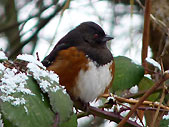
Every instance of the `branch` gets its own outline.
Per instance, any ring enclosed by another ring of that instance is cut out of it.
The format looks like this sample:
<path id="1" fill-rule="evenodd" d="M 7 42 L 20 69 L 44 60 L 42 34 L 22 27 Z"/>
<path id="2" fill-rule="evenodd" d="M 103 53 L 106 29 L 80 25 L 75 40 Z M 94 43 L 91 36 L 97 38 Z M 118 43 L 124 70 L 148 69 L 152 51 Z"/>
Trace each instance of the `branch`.
<path id="1" fill-rule="evenodd" d="M 169 36 L 168 29 L 167 25 L 162 21 L 161 20 L 156 18 L 156 17 L 153 16 L 153 14 L 150 14 L 150 17 L 152 21 L 158 25 L 162 32 L 163 30 L 164 32 L 167 36 Z M 141 0 L 136 0 L 136 1 L 143 9 L 144 10 L 145 9 L 144 5 L 139 1 Z"/>
<path id="2" fill-rule="evenodd" d="M 123 119 L 125 118 L 119 115 L 119 114 L 115 112 L 111 112 L 105 111 L 99 108 L 103 108 L 105 106 L 101 106 L 98 108 L 91 106 L 87 106 L 87 109 L 84 109 L 84 104 L 76 100 L 73 100 L 74 104 L 74 105 L 76 108 L 81 110 L 85 112 L 83 113 L 81 113 L 76 116 L 79 118 L 90 115 L 91 114 L 95 116 L 97 116 L 108 120 L 113 121 L 117 123 L 118 123 Z M 132 120 L 127 120 L 126 125 L 130 127 L 141 127 L 140 125 L 135 122 L 131 121 Z"/>
<path id="3" fill-rule="evenodd" d="M 39 16 L 41 14 L 47 9 L 56 4 L 56 2 L 52 3 L 51 5 L 47 6 L 42 9 L 40 10 L 42 11 L 38 11 L 40 12 L 36 14 L 31 16 L 26 19 L 19 22 L 16 22 L 7 26 L 1 27 L 0 29 L 0 33 L 7 31 L 22 24 L 28 22 L 30 19 L 35 18 Z M 56 1 L 57 0 L 55 0 L 55 1 Z"/>
<path id="4" fill-rule="evenodd" d="M 154 91 L 162 84 L 167 80 L 169 79 L 169 73 L 165 74 L 161 79 L 162 80 L 160 80 L 152 87 L 139 99 L 138 103 L 137 103 L 133 106 L 131 110 L 125 118 L 119 123 L 118 127 L 123 127 L 123 126 L 129 118 L 136 110 L 143 102 L 146 98 L 147 99 L 150 94 L 154 92 L 152 91 Z"/>
<path id="5" fill-rule="evenodd" d="M 146 4 L 144 16 L 144 26 L 143 37 L 142 52 L 142 64 L 146 69 L 147 67 L 147 65 L 145 61 L 146 58 L 148 53 L 149 38 L 150 26 L 150 18 L 151 4 L 151 0 L 146 0 L 146 3 L 144 4 Z"/>
<path id="6" fill-rule="evenodd" d="M 145 106 L 145 107 L 149 106 L 154 107 L 158 107 L 160 105 L 161 108 L 169 111 L 169 107 L 166 106 L 162 104 L 156 103 L 149 101 L 143 101 L 141 106 Z M 140 100 L 131 99 L 121 98 L 123 97 L 114 96 L 115 99 L 119 102 L 124 103 L 128 103 L 133 105 L 138 103 L 139 101 Z"/>
<path id="7" fill-rule="evenodd" d="M 9 58 L 13 57 L 11 56 L 18 52 L 22 50 L 23 47 L 27 44 L 33 39 L 34 39 L 41 29 L 55 16 L 64 6 L 66 2 L 65 2 L 61 5 L 62 6 L 58 5 L 55 10 L 52 14 L 45 18 L 43 18 L 41 19 L 39 25 L 38 23 L 37 28 L 33 34 L 27 39 L 20 44 L 22 45 L 16 45 L 10 53 L 9 56 Z"/>
<path id="8" fill-rule="evenodd" d="M 97 108 L 90 106 L 89 107 L 88 111 L 90 114 L 94 114 L 92 115 L 100 117 L 106 119 L 107 119 L 111 121 L 113 121 L 117 123 L 118 123 L 123 119 L 125 118 L 115 113 L 111 112 L 104 111 L 98 108 Z M 132 120 L 127 120 L 126 123 L 127 126 L 134 127 L 142 127 L 140 125 L 135 122 L 131 121 Z"/>
<path id="9" fill-rule="evenodd" d="M 130 94 L 123 97 L 127 99 L 132 98 L 136 98 L 140 97 L 146 93 L 147 91 L 148 90 L 144 90 L 140 91 L 138 93 L 132 94 Z M 163 86 L 158 87 L 155 91 L 152 92 L 154 93 L 159 92 L 163 90 Z M 168 88 L 169 86 L 169 84 L 164 85 Z"/>

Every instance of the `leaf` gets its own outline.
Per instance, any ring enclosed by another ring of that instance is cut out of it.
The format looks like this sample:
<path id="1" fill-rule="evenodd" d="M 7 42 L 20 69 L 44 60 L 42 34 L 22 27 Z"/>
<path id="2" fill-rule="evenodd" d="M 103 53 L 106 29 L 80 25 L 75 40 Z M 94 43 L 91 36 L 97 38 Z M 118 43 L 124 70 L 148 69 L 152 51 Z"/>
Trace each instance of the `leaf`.
<path id="1" fill-rule="evenodd" d="M 73 113 L 73 103 L 68 95 L 61 90 L 56 90 L 58 91 L 54 92 L 49 91 L 48 93 L 50 101 L 50 103 L 54 112 L 57 113 L 59 113 L 60 118 L 60 122 L 64 122 L 70 118 L 70 117 Z"/>
<path id="2" fill-rule="evenodd" d="M 168 127 L 169 125 L 169 119 L 164 119 L 160 121 L 160 127 Z"/>
<path id="3" fill-rule="evenodd" d="M 119 91 L 131 88 L 133 86 L 138 84 L 144 75 L 144 68 L 140 65 L 135 64 L 132 60 L 126 57 L 122 56 L 119 56 L 114 58 L 115 62 L 115 75 L 113 83 L 111 90 L 111 92 Z"/>
<path id="4" fill-rule="evenodd" d="M 28 66 L 29 70 L 32 74 L 34 78 L 35 78 L 43 92 L 48 94 L 48 95 L 50 102 L 52 108 L 54 112 L 59 114 L 59 122 L 61 123 L 65 122 L 70 119 L 70 118 L 73 113 L 73 103 L 63 86 L 59 85 L 58 82 L 58 77 L 54 72 L 50 71 L 44 70 L 40 68 L 36 65 L 31 63 L 31 65 L 29 62 Z"/>
<path id="5" fill-rule="evenodd" d="M 143 78 L 140 82 L 138 86 L 139 87 L 139 91 L 146 90 L 147 90 L 153 86 L 154 84 L 154 82 L 150 79 L 146 77 L 143 77 Z M 160 94 L 161 93 L 157 92 L 152 94 L 147 98 L 147 100 L 152 101 L 156 101 L 158 98 Z"/>
<path id="6" fill-rule="evenodd" d="M 64 122 L 60 124 L 60 127 L 77 127 L 77 116 L 74 114 L 73 114 L 68 121 Z"/>
<path id="7" fill-rule="evenodd" d="M 48 103 L 45 100 L 43 101 L 38 85 L 34 82 L 32 78 L 29 77 L 25 86 L 27 88 L 35 95 L 30 95 L 17 92 L 15 92 L 11 95 L 12 97 L 23 98 L 26 100 L 25 104 L 15 105 L 13 105 L 10 101 L 1 103 L 1 111 L 6 120 L 10 121 L 11 122 L 13 126 L 24 127 L 39 127 L 37 126 L 45 127 L 49 127 L 51 126 L 53 122 L 54 114 L 50 109 L 50 107 Z M 5 123 L 8 124 L 8 123 L 9 122 Z"/>

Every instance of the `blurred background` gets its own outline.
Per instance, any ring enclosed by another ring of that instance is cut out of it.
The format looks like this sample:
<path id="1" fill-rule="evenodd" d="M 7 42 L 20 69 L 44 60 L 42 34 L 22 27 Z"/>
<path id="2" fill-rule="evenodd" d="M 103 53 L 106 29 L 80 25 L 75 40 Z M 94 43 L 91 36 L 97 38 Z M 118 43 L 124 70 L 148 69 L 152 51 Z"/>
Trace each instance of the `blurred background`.
<path id="1" fill-rule="evenodd" d="M 92 21 L 98 23 L 104 29 L 106 33 L 114 37 L 114 40 L 108 43 L 110 49 L 114 56 L 124 55 L 130 58 L 134 61 L 141 64 L 142 35 L 143 31 L 144 21 L 144 12 L 145 0 L 0 0 L 0 49 L 4 51 L 10 59 L 15 59 L 17 55 L 22 53 L 31 54 L 37 57 L 37 56 L 42 60 L 52 49 L 59 40 L 68 32 L 84 21 Z M 157 0 L 153 0 L 152 5 L 151 16 L 150 33 L 149 37 L 150 39 L 148 57 L 152 57 L 158 62 L 160 57 L 162 57 L 165 70 L 169 68 L 169 54 L 168 56 L 169 48 L 168 32 L 169 28 L 169 0 L 163 0 L 161 1 Z M 81 121 L 80 127 L 85 126 L 89 122 L 91 127 L 98 126 L 102 127 L 110 125 L 110 123 L 103 120 L 97 120 L 100 122 L 91 122 L 91 119 L 86 122 Z"/>
<path id="2" fill-rule="evenodd" d="M 26 53 L 35 55 L 37 51 L 41 61 L 51 50 L 54 46 L 65 34 L 78 25 L 82 22 L 87 21 L 93 21 L 97 23 L 102 26 L 106 33 L 114 37 L 114 40 L 108 43 L 108 47 L 109 46 L 114 56 L 121 55 L 125 55 L 139 62 L 141 59 L 140 55 L 141 47 L 143 24 L 143 8 L 138 5 L 138 3 L 131 0 L 122 1 L 116 0 L 65 0 L 21 0 L 23 1 L 15 0 L 0 0 L 0 14 L 1 18 L 0 23 L 0 40 L 1 44 L 0 46 L 7 54 L 10 58 L 14 59 L 18 54 L 22 53 Z"/>

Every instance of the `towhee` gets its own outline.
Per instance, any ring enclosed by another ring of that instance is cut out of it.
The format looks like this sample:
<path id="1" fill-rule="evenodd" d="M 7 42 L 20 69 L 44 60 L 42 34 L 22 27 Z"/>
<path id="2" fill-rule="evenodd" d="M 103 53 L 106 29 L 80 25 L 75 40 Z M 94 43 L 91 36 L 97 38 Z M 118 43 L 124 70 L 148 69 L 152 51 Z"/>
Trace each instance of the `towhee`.
<path id="1" fill-rule="evenodd" d="M 114 38 L 106 35 L 102 28 L 94 22 L 83 22 L 78 26 L 65 35 L 56 45 L 49 55 L 41 63 L 48 68 L 47 69 L 55 72 L 59 77 L 59 83 L 65 87 L 70 96 L 75 99 L 79 99 L 86 103 L 92 101 L 104 93 L 108 92 L 109 87 L 112 85 L 113 78 L 115 65 L 114 64 L 113 57 L 106 45 L 106 42 Z"/>

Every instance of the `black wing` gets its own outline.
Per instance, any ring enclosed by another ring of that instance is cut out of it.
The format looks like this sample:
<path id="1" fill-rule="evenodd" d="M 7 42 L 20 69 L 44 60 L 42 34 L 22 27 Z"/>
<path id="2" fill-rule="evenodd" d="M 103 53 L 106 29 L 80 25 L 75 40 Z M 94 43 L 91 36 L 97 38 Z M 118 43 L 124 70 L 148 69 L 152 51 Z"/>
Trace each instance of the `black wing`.
<path id="1" fill-rule="evenodd" d="M 62 50 L 66 49 L 70 47 L 72 47 L 67 43 L 59 43 L 59 45 L 58 43 L 50 53 L 48 56 L 46 56 L 42 62 L 42 63 L 45 67 L 49 67 L 55 59 L 57 56 L 59 51 Z"/>

